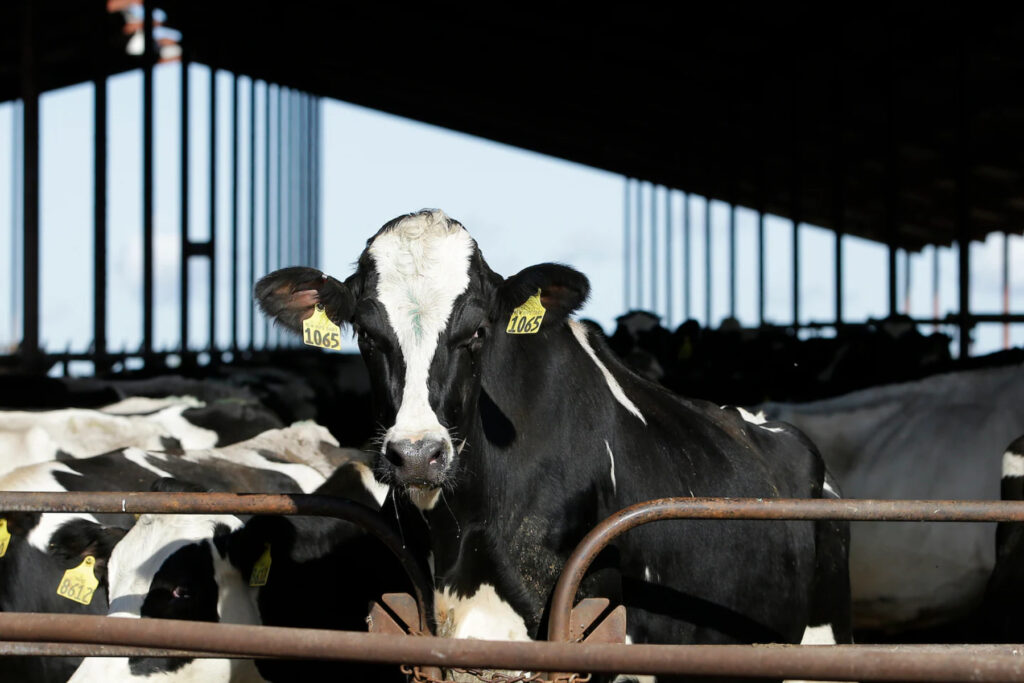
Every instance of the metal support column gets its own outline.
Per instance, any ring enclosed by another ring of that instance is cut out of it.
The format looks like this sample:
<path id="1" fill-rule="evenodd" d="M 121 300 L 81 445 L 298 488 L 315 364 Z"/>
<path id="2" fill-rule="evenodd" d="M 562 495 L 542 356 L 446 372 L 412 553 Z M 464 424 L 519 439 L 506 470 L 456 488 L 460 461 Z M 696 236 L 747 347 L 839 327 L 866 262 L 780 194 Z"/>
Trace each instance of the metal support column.
<path id="1" fill-rule="evenodd" d="M 705 220 L 705 327 L 711 329 L 712 304 L 712 253 L 711 204 L 711 199 L 709 197 L 705 199 L 705 210 L 704 214 Z"/>
<path id="2" fill-rule="evenodd" d="M 658 309 L 658 241 L 657 200 L 657 186 L 652 183 L 650 198 L 651 246 L 651 257 L 650 261 L 651 265 L 651 311 L 656 313 Z"/>
<path id="3" fill-rule="evenodd" d="M 255 283 L 256 279 L 256 86 L 254 78 L 250 78 L 249 97 L 249 222 L 249 241 L 248 276 L 249 286 Z M 247 297 L 250 301 L 247 311 L 248 317 L 248 347 L 251 351 L 254 347 L 256 310 L 254 299 Z"/>
<path id="4" fill-rule="evenodd" d="M 690 199 L 689 194 L 683 193 L 682 199 L 681 225 L 683 236 L 683 321 L 685 322 L 691 318 L 691 275 L 692 271 L 691 264 L 691 232 L 692 222 L 689 211 Z"/>
<path id="5" fill-rule="evenodd" d="M 636 254 L 635 258 L 636 266 L 636 291 L 635 304 L 633 308 L 640 309 L 644 308 L 643 285 L 643 238 L 642 201 L 643 197 L 642 190 L 642 183 L 638 178 L 635 188 L 636 192 L 635 211 L 635 218 Z"/>
<path id="6" fill-rule="evenodd" d="M 1003 307 L 1003 314 L 1008 316 L 1010 312 L 1010 260 L 1009 256 L 1010 246 L 1010 234 L 1004 231 L 1003 236 L 1002 265 Z M 1007 322 L 1003 322 L 1003 349 L 1010 349 L 1010 324 Z"/>
<path id="7" fill-rule="evenodd" d="M 107 104 L 107 83 L 103 61 L 105 50 L 104 36 L 105 12 L 97 12 L 98 19 L 96 28 L 97 44 L 94 50 L 96 75 L 93 80 L 94 96 L 94 166 L 93 267 L 93 349 L 95 360 L 94 372 L 98 375 L 109 368 L 106 360 L 107 344 L 106 328 L 107 324 L 106 305 L 107 277 Z"/>
<path id="8" fill-rule="evenodd" d="M 271 272 L 271 246 L 272 242 L 271 225 L 271 106 L 271 87 L 269 82 L 265 82 L 264 95 L 264 233 L 263 269 L 261 276 Z M 263 348 L 270 348 L 270 319 L 263 315 Z"/>
<path id="9" fill-rule="evenodd" d="M 758 214 L 758 321 L 760 326 L 765 325 L 766 297 L 766 270 L 765 266 L 766 262 L 765 234 L 766 230 L 766 216 L 762 208 Z"/>
<path id="10" fill-rule="evenodd" d="M 147 355 L 153 351 L 154 314 L 154 140 L 153 80 L 156 57 L 153 38 L 153 5 L 144 6 L 143 97 L 142 109 L 143 125 L 142 158 L 143 193 L 143 214 L 142 218 L 143 240 L 143 307 L 142 354 Z"/>
<path id="11" fill-rule="evenodd" d="M 735 205 L 729 204 L 729 253 L 730 263 L 729 302 L 729 316 L 736 319 L 737 283 L 737 259 L 736 236 L 736 209 Z"/>
<path id="12" fill-rule="evenodd" d="M 665 230 L 666 234 L 665 255 L 665 262 L 666 306 L 665 327 L 671 330 L 673 325 L 673 288 L 672 265 L 672 250 L 673 242 L 672 237 L 673 233 L 672 224 L 672 189 L 666 186 L 665 199 Z"/>
<path id="13" fill-rule="evenodd" d="M 22 127 L 22 246 L 23 254 L 22 315 L 23 329 L 20 353 L 31 363 L 40 352 L 39 287 L 39 89 L 37 78 L 37 56 L 36 52 L 38 35 L 37 16 L 38 4 L 30 0 L 22 2 L 23 16 L 21 66 Z"/>
<path id="14" fill-rule="evenodd" d="M 209 269 L 209 309 L 208 313 L 209 337 L 208 351 L 212 352 L 217 346 L 216 312 L 217 294 L 217 186 L 218 174 L 217 170 L 218 124 L 217 69 L 210 68 L 209 119 L 209 234 L 210 246 Z"/>
<path id="15" fill-rule="evenodd" d="M 239 106 L 241 82 L 237 74 L 232 74 L 232 159 L 231 184 L 232 192 L 231 245 L 232 261 L 230 269 L 231 273 L 230 297 L 231 331 L 230 348 L 237 353 L 239 327 L 238 314 L 239 310 L 238 301 L 239 266 L 240 255 L 239 232 L 239 217 L 241 200 L 239 178 L 240 154 L 241 149 L 239 137 L 240 114 Z"/>
<path id="16" fill-rule="evenodd" d="M 897 249 L 891 241 L 888 246 L 888 314 L 890 317 L 894 316 L 898 313 L 897 302 Z M 890 225 L 889 230 L 894 229 L 894 226 Z M 893 233 L 886 231 L 891 236 Z"/>
<path id="17" fill-rule="evenodd" d="M 181 213 L 180 236 L 180 299 L 179 303 L 180 313 L 180 334 L 179 347 L 185 353 L 189 348 L 189 318 L 190 278 L 189 227 L 190 219 L 189 210 L 190 120 L 189 63 L 187 57 L 183 55 L 181 61 L 180 94 L 180 142 L 181 146 L 180 157 L 180 209 Z"/>
<path id="18" fill-rule="evenodd" d="M 955 215 L 958 252 L 959 296 L 959 358 L 967 358 L 970 354 L 970 334 L 972 327 L 970 319 L 969 293 L 970 285 L 970 249 L 969 230 L 970 210 L 968 181 L 969 175 L 968 143 L 969 127 L 968 101 L 965 46 L 961 44 L 959 49 L 957 83 L 958 87 L 958 115 L 956 137 L 955 173 L 956 181 L 956 211 Z"/>
<path id="19" fill-rule="evenodd" d="M 631 179 L 627 176 L 624 181 L 623 214 L 623 228 L 624 242 L 623 246 L 624 262 L 624 287 L 623 291 L 624 301 L 624 310 L 629 310 L 632 306 L 631 277 L 632 279 L 631 246 Z"/>

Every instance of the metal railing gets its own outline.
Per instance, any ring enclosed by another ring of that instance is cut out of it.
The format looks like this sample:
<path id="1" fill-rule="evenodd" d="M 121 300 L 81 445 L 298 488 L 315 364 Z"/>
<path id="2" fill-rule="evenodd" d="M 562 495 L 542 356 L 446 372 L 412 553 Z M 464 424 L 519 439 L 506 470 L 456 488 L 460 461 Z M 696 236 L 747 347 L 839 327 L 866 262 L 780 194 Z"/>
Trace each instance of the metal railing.
<path id="1" fill-rule="evenodd" d="M 769 677 L 842 680 L 955 681 L 966 680 L 1007 681 L 1024 679 L 1024 645 L 845 645 L 823 646 L 765 645 L 631 645 L 570 642 L 570 607 L 591 559 L 618 535 L 643 523 L 672 519 L 816 520 L 964 522 L 1024 522 L 1024 503 L 1014 501 L 671 498 L 631 506 L 602 522 L 583 540 L 566 563 L 554 593 L 548 642 L 505 642 L 416 637 L 306 629 L 160 620 L 124 620 L 95 616 L 0 613 L 0 654 L 11 655 L 249 657 L 304 658 L 452 667 L 479 667 L 539 671 Z M 310 495 L 148 493 L 42 493 L 4 492 L 0 494 L 0 510 L 31 512 L 89 512 L 327 515 L 349 520 L 380 536 L 402 561 L 419 593 L 420 633 L 426 633 L 423 593 L 427 588 L 416 564 L 401 552 L 401 542 L 374 511 L 349 501 Z"/>

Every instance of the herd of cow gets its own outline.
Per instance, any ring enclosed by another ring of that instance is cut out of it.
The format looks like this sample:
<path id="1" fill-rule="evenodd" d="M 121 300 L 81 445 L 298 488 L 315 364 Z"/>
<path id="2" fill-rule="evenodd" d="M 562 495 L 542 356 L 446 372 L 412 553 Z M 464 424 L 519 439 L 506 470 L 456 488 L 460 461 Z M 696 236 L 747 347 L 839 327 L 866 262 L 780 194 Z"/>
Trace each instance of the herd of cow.
<path id="1" fill-rule="evenodd" d="M 372 406 L 310 399 L 317 391 L 269 371 L 284 388 L 271 399 L 250 385 L 165 378 L 139 382 L 87 380 L 92 396 L 118 397 L 101 406 L 0 412 L 0 491 L 212 491 L 325 494 L 350 498 L 376 509 L 397 529 L 434 583 L 433 618 L 436 633 L 449 637 L 519 640 L 544 638 L 552 588 L 568 555 L 596 523 L 629 504 L 667 496 L 838 498 L 998 498 L 1024 499 L 1024 440 L 1007 445 L 1024 433 L 1024 365 L 1014 364 L 872 388 L 817 402 L 728 407 L 683 397 L 626 369 L 596 326 L 572 318 L 589 295 L 586 277 L 563 264 L 540 264 L 505 278 L 492 271 L 464 227 L 441 212 L 425 210 L 387 222 L 368 242 L 353 274 L 343 281 L 299 266 L 271 273 L 256 284 L 256 301 L 269 319 L 299 335 L 315 321 L 318 329 L 352 328 L 366 365 Z M 844 643 L 858 633 L 892 633 L 956 623 L 964 640 L 1020 640 L 1024 630 L 1017 608 L 1024 568 L 1024 532 L 1019 525 L 868 523 L 693 520 L 646 525 L 621 537 L 597 558 L 580 592 L 626 605 L 631 643 Z M 368 604 L 383 593 L 410 590 L 405 573 L 385 546 L 347 522 L 308 517 L 0 512 L 0 611 L 58 612 L 364 630 Z M 404 680 L 397 667 L 319 662 L 94 657 L 80 658 L 0 657 L 0 679 L 15 681 L 125 681 L 153 676 L 168 681 Z M 368 436 L 364 444 L 350 444 L 341 432 Z M 95 578 L 95 587 L 77 585 L 83 571 Z"/>

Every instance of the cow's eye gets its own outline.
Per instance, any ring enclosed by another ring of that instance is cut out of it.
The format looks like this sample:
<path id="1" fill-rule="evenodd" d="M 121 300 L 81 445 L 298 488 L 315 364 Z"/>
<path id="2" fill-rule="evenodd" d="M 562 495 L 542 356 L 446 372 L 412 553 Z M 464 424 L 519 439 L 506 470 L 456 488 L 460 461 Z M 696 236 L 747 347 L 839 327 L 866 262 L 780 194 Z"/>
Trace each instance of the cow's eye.
<path id="1" fill-rule="evenodd" d="M 482 339 L 486 336 L 486 329 L 484 326 L 480 326 L 474 333 L 471 339 L 473 340 Z"/>
<path id="2" fill-rule="evenodd" d="M 178 599 L 186 599 L 191 597 L 191 593 L 187 586 L 178 585 L 172 590 L 172 594 L 173 598 Z"/>

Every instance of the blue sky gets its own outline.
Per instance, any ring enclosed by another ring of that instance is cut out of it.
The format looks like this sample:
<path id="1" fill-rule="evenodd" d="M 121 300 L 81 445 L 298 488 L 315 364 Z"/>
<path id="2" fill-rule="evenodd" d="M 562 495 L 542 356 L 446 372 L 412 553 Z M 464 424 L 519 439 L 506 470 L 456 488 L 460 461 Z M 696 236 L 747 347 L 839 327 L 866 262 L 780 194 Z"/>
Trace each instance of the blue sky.
<path id="1" fill-rule="evenodd" d="M 335 101 L 323 100 L 323 269 L 346 277 L 368 236 L 392 216 L 425 207 L 439 207 L 468 226 L 493 268 L 506 276 L 536 262 L 559 261 L 573 265 L 589 275 L 594 293 L 582 314 L 609 329 L 629 303 L 649 308 L 655 295 L 660 309 L 674 325 L 682 321 L 680 215 L 686 200 L 692 215 L 692 316 L 704 322 L 704 198 L 673 191 L 670 198 L 675 229 L 674 307 L 665 311 L 664 228 L 659 229 L 657 294 L 652 293 L 649 269 L 642 275 L 642 298 L 627 302 L 623 298 L 623 210 L 625 179 L 621 176 Z M 92 86 L 87 84 L 45 94 L 41 100 L 41 267 L 42 338 L 49 349 L 84 349 L 91 337 L 92 221 Z M 109 337 L 112 348 L 137 348 L 141 338 L 141 277 L 140 72 L 112 77 L 109 86 Z M 180 65 L 156 68 L 156 339 L 158 348 L 175 348 L 178 340 L 179 123 L 177 98 Z M 848 321 L 887 313 L 887 252 L 883 246 L 847 236 L 844 308 Z M 801 237 L 802 320 L 827 320 L 833 317 L 833 234 L 805 225 Z M 192 66 L 192 239 L 207 237 L 207 100 L 209 71 Z M 791 322 L 791 222 L 771 216 L 767 222 L 768 284 L 767 319 L 780 323 Z M 0 105 L 0 272 L 8 273 L 15 256 L 12 229 L 13 106 Z M 746 325 L 756 324 L 756 213 L 740 207 L 736 214 L 738 254 L 738 318 Z M 985 243 L 972 245 L 971 307 L 979 311 L 1001 311 L 1001 235 L 992 235 Z M 728 310 L 728 205 L 712 200 L 712 324 L 717 325 Z M 911 314 L 931 316 L 932 248 L 912 256 Z M 940 248 L 941 313 L 956 310 L 956 251 Z M 6 286 L 0 300 L 0 348 L 8 346 L 18 338 L 16 292 Z M 1024 311 L 1024 239 L 1011 237 L 1012 310 Z M 205 285 L 194 283 L 190 312 L 194 346 L 206 338 Z M 984 353 L 1002 346 L 1001 325 L 979 327 L 975 352 Z M 221 107 L 220 176 L 227 179 L 229 110 Z M 221 225 L 229 225 L 229 198 L 226 181 L 218 187 Z M 642 183 L 643 223 L 649 227 L 651 185 Z M 248 81 L 242 99 L 242 140 L 248 140 Z M 666 189 L 653 189 L 659 222 L 664 220 Z M 257 89 L 257 131 L 262 130 L 262 84 Z M 231 91 L 231 81 L 225 75 L 217 82 L 225 102 Z M 192 281 L 205 282 L 204 264 L 196 264 Z M 1024 326 L 1016 327 L 1012 341 L 1024 345 Z M 650 267 L 652 243 L 645 234 L 645 263 Z M 222 343 L 228 338 L 225 318 L 216 331 Z M 219 263 L 219 281 L 227 280 L 229 263 Z M 221 312 L 228 308 L 227 290 L 218 293 Z M 248 225 L 247 201 L 242 201 L 241 225 Z M 251 283 L 253 275 L 242 270 L 242 283 Z M 248 165 L 247 145 L 243 145 L 242 166 Z M 247 286 L 239 296 L 248 305 Z M 262 341 L 262 326 L 257 326 L 257 343 Z"/>

